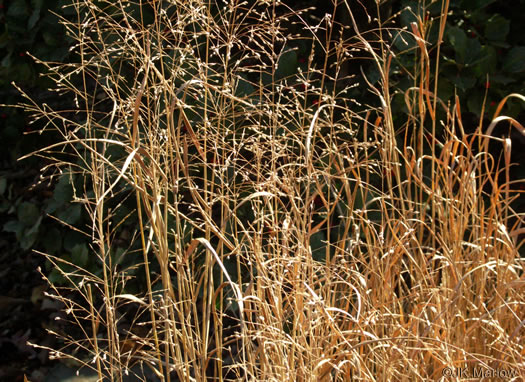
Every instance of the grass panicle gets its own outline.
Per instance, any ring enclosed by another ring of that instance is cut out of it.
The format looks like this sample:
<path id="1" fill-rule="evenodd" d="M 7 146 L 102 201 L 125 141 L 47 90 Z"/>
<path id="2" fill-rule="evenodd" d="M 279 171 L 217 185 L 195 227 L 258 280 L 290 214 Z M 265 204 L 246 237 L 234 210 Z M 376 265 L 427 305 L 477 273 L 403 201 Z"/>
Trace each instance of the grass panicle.
<path id="1" fill-rule="evenodd" d="M 439 380 L 446 368 L 480 367 L 489 370 L 507 370 L 517 380 L 525 376 L 523 263 L 520 252 L 524 215 L 513 209 L 512 201 L 519 196 L 519 184 L 510 178 L 511 140 L 492 136 L 495 124 L 507 123 L 524 133 L 522 124 L 504 115 L 506 99 L 502 100 L 490 126 L 479 125 L 473 133 L 465 133 L 459 100 L 441 100 L 437 91 L 440 52 L 449 4 L 444 0 L 440 17 L 420 19 L 402 32 L 415 42 L 406 52 L 395 51 L 396 15 L 375 21 L 378 27 L 363 31 L 348 2 L 339 2 L 321 19 L 310 18 L 311 10 L 295 10 L 280 1 L 166 1 L 76 0 L 77 20 L 62 20 L 77 43 L 73 49 L 79 60 L 65 64 L 46 63 L 58 91 L 68 95 L 74 109 L 52 110 L 29 99 L 24 108 L 61 135 L 62 141 L 33 154 L 49 159 L 48 169 L 58 169 L 84 181 L 74 194 L 91 218 L 91 224 L 76 228 L 91 237 L 90 262 L 97 263 L 97 273 L 49 255 L 69 283 L 67 287 L 54 286 L 51 293 L 65 303 L 68 320 L 79 328 L 77 335 L 66 335 L 57 357 L 72 357 L 104 378 L 121 381 L 130 373 L 146 380 L 147 372 L 163 381 L 260 381 Z M 406 91 L 399 88 L 394 68 L 407 53 L 413 55 L 413 67 L 404 68 L 412 84 Z M 431 22 L 440 26 L 436 45 L 426 42 Z M 126 266 L 114 256 L 116 246 L 126 242 L 121 257 L 135 260 Z M 503 157 L 494 157 L 488 150 L 489 143 L 502 145 Z M 137 278 L 144 278 L 145 291 L 127 288 Z M 392 109 L 395 96 L 403 99 L 405 111 Z"/>

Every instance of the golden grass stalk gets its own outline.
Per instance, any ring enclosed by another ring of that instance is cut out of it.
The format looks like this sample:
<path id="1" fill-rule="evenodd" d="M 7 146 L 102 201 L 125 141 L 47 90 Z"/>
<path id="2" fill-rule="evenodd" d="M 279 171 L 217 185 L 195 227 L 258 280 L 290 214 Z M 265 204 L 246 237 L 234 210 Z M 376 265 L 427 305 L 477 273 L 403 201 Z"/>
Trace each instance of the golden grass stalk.
<path id="1" fill-rule="evenodd" d="M 123 380 L 125 375 L 148 369 L 162 381 L 246 380 L 260 381 L 437 380 L 447 371 L 466 367 L 508 371 L 518 380 L 524 376 L 524 279 L 518 239 L 523 230 L 523 215 L 511 209 L 517 191 L 509 177 L 511 142 L 503 139 L 504 158 L 493 158 L 487 147 L 494 125 L 506 120 L 523 132 L 520 122 L 500 115 L 507 99 L 503 100 L 487 130 L 481 124 L 474 134 L 464 134 L 459 99 L 447 106 L 436 93 L 440 62 L 432 59 L 426 39 L 430 22 L 439 22 L 438 58 L 449 4 L 444 0 L 441 18 L 414 23 L 409 32 L 416 41 L 412 87 L 403 93 L 408 111 L 405 123 L 394 122 L 392 102 L 395 90 L 390 68 L 397 59 L 388 42 L 394 30 L 382 19 L 377 30 L 361 32 L 347 2 L 313 25 L 307 15 L 276 1 L 237 2 L 169 1 L 144 2 L 84 0 L 73 2 L 79 18 L 74 22 L 63 21 L 77 40 L 78 62 L 48 67 L 59 89 L 69 92 L 78 104 L 72 115 L 30 102 L 25 107 L 62 134 L 64 140 L 37 153 L 52 157 L 55 150 L 72 152 L 73 160 L 54 163 L 85 179 L 85 192 L 77 198 L 91 215 L 92 254 L 102 270 L 97 276 L 78 267 L 64 273 L 77 297 L 74 301 L 55 288 L 82 332 L 82 338 L 66 338 L 66 346 L 57 355 L 71 356 L 97 371 L 100 379 Z M 143 253 L 135 266 L 122 270 L 113 262 L 112 249 L 130 223 L 134 231 L 127 256 Z M 355 60 L 370 57 L 381 79 L 376 83 L 343 77 Z M 298 73 L 285 73 L 283 57 L 306 47 L 308 59 Z M 144 271 L 147 289 L 134 295 L 125 290 L 133 267 Z M 377 99 L 377 107 L 366 106 L 346 95 L 356 86 L 367 87 Z M 133 194 L 135 213 L 119 221 L 117 211 Z M 353 30 L 350 34 L 337 26 L 337 12 L 346 14 Z M 130 304 L 137 315 L 129 318 Z"/>

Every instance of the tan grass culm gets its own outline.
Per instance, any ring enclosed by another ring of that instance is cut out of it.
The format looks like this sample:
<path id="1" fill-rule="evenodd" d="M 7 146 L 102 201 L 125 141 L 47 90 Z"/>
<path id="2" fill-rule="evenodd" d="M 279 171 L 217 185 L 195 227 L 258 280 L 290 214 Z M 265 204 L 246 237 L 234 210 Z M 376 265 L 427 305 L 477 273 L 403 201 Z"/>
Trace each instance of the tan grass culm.
<path id="1" fill-rule="evenodd" d="M 132 374 L 143 380 L 182 381 L 373 381 L 460 380 L 459 369 L 506 373 L 514 381 L 525 377 L 525 280 L 519 251 L 524 217 L 511 207 L 521 187 L 510 179 L 511 140 L 490 136 L 496 124 L 506 123 L 525 133 L 518 121 L 503 116 L 507 99 L 501 101 L 491 126 L 463 127 L 459 100 L 441 100 L 437 94 L 440 51 L 449 1 L 443 0 L 441 15 L 416 22 L 403 31 L 395 28 L 396 15 L 378 21 L 367 31 L 344 0 L 322 18 L 312 18 L 313 10 L 291 10 L 284 1 L 233 1 L 175 0 L 166 1 L 79 0 L 72 2 L 78 19 L 63 21 L 76 43 L 73 62 L 65 64 L 46 63 L 58 90 L 76 105 L 73 110 L 53 110 L 28 99 L 25 108 L 63 136 L 61 141 L 36 153 L 52 161 L 50 166 L 85 182 L 75 190 L 76 203 L 82 203 L 92 220 L 90 226 L 76 227 L 91 237 L 90 261 L 100 265 L 94 274 L 71 263 L 64 275 L 70 287 L 53 286 L 54 295 L 67 305 L 67 317 L 79 326 L 78 335 L 65 336 L 62 349 L 54 349 L 53 357 L 69 357 L 97 372 L 100 379 L 120 381 Z M 404 69 L 413 86 L 401 93 L 396 87 L 392 68 L 404 54 L 415 54 L 414 67 Z M 121 255 L 137 259 L 133 266 L 117 266 L 113 252 L 124 240 L 127 251 Z M 406 52 L 394 51 L 392 40 L 403 36 L 413 42 Z M 125 286 L 140 275 L 148 290 L 131 293 Z M 299 71 L 287 73 L 286 62 L 302 54 Z M 438 25 L 439 39 L 432 45 L 427 40 L 430 24 Z M 376 82 L 357 69 L 365 64 L 380 76 Z M 391 109 L 394 97 L 403 97 L 406 112 Z M 488 143 L 500 145 L 503 155 L 494 158 L 488 151 Z M 125 203 L 134 205 L 134 210 L 119 214 Z M 368 12 L 385 15 L 374 3 Z M 366 94 L 366 100 L 353 99 L 351 94 Z M 62 259 L 48 256 L 59 267 Z M 423 10 L 431 2 L 420 0 Z"/>

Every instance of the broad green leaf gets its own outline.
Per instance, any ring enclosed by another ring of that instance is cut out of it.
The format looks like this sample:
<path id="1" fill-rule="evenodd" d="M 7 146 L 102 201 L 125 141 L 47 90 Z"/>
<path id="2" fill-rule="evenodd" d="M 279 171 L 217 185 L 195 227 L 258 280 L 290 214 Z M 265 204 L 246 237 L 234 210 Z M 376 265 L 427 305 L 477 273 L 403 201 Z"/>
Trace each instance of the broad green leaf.
<path id="1" fill-rule="evenodd" d="M 487 39 L 495 41 L 505 41 L 510 29 L 510 22 L 502 16 L 498 14 L 494 14 L 487 22 L 486 21 L 484 34 Z"/>
<path id="2" fill-rule="evenodd" d="M 237 82 L 237 86 L 235 90 L 235 94 L 240 97 L 250 95 L 254 93 L 255 89 L 253 85 L 247 81 L 247 77 L 245 74 L 241 74 L 238 78 Z"/>
<path id="3" fill-rule="evenodd" d="M 17 17 L 24 16 L 28 14 L 28 8 L 26 4 L 25 0 L 15 0 L 9 6 L 8 5 L 7 16 L 13 17 Z"/>
<path id="4" fill-rule="evenodd" d="M 487 74 L 494 73 L 496 69 L 497 65 L 497 50 L 492 46 L 488 45 L 482 47 L 481 52 L 482 59 L 479 64 L 477 68 L 477 75 L 481 77 Z"/>
<path id="5" fill-rule="evenodd" d="M 3 232 L 8 232 L 15 233 L 17 237 L 17 239 L 20 238 L 25 227 L 25 225 L 18 220 L 13 220 L 6 222 L 3 227 Z"/>
<path id="6" fill-rule="evenodd" d="M 265 86 L 271 84 L 272 82 L 272 75 L 266 71 L 264 71 L 263 73 L 262 71 L 261 80 L 262 82 Z"/>
<path id="7" fill-rule="evenodd" d="M 26 233 L 27 234 L 31 234 L 40 232 L 39 231 L 39 230 L 41 223 L 43 217 L 40 215 L 36 221 L 32 226 L 32 227 L 27 230 Z"/>
<path id="8" fill-rule="evenodd" d="M 482 92 L 472 92 L 469 96 L 467 100 L 467 106 L 469 111 L 473 113 L 479 117 L 481 112 L 482 105 L 484 97 L 484 93 Z"/>
<path id="9" fill-rule="evenodd" d="M 25 250 L 27 250 L 31 248 L 37 239 L 38 237 L 40 225 L 42 220 L 42 216 L 39 216 L 39 217 L 32 227 L 23 231 L 22 235 L 19 239 L 19 243 L 21 248 Z"/>
<path id="10" fill-rule="evenodd" d="M 112 259 L 114 265 L 117 265 L 122 263 L 124 259 L 126 253 L 126 249 L 121 247 L 119 247 L 115 250 L 111 251 Z"/>
<path id="11" fill-rule="evenodd" d="M 476 78 L 474 76 L 470 75 L 465 72 L 465 73 L 458 74 L 458 75 L 452 78 L 451 79 L 455 86 L 459 89 L 463 91 L 466 91 L 470 89 L 474 86 L 476 82 Z"/>
<path id="12" fill-rule="evenodd" d="M 381 74 L 375 65 L 371 65 L 366 71 L 366 77 L 368 81 L 369 82 L 373 85 L 375 85 L 381 78 Z"/>
<path id="13" fill-rule="evenodd" d="M 520 72 L 525 71 L 525 46 L 516 46 L 509 51 L 504 60 L 503 67 L 504 70 L 510 73 L 516 73 Z"/>
<path id="14" fill-rule="evenodd" d="M 400 19 L 402 27 L 409 27 L 412 22 L 417 22 L 417 17 L 418 11 L 420 12 L 420 8 L 417 1 L 414 0 L 402 1 L 402 7 L 403 11 L 401 12 Z"/>
<path id="15" fill-rule="evenodd" d="M 478 39 L 472 38 L 467 39 L 465 52 L 464 59 L 464 64 L 471 66 L 482 61 L 484 57 L 482 55 L 482 48 L 480 43 Z"/>
<path id="16" fill-rule="evenodd" d="M 278 63 L 276 74 L 276 78 L 280 79 L 291 76 L 296 72 L 298 64 L 297 61 L 297 55 L 296 51 L 290 48 L 286 48 L 279 58 Z"/>
<path id="17" fill-rule="evenodd" d="M 12 52 L 10 52 L 1 60 L 0 65 L 5 68 L 9 68 L 11 65 L 12 59 L 11 61 L 12 56 Z"/>
<path id="18" fill-rule="evenodd" d="M 317 261 L 324 261 L 326 254 L 326 236 L 325 232 L 321 230 L 311 236 L 310 241 L 310 246 L 312 254 L 312 258 L 313 258 Z"/>
<path id="19" fill-rule="evenodd" d="M 51 198 L 47 204 L 45 208 L 45 213 L 50 214 L 52 214 L 64 203 L 56 201 L 54 198 Z"/>
<path id="20" fill-rule="evenodd" d="M 463 29 L 455 26 L 451 26 L 447 31 L 449 40 L 456 53 L 456 57 L 458 61 L 463 62 L 465 57 L 467 45 L 467 37 Z"/>
<path id="21" fill-rule="evenodd" d="M 3 195 L 5 192 L 7 185 L 7 181 L 4 177 L 0 177 L 0 195 Z"/>
<path id="22" fill-rule="evenodd" d="M 18 206 L 17 210 L 17 214 L 18 220 L 26 226 L 32 226 L 36 222 L 40 215 L 40 212 L 38 208 L 35 204 L 28 202 L 23 202 Z"/>
<path id="23" fill-rule="evenodd" d="M 74 264 L 80 267 L 84 267 L 87 265 L 88 261 L 89 251 L 86 244 L 85 243 L 81 243 L 74 246 L 71 252 L 72 260 Z"/>
<path id="24" fill-rule="evenodd" d="M 24 250 L 28 250 L 31 249 L 36 240 L 38 236 L 38 231 L 34 231 L 28 230 L 26 233 L 25 231 L 23 235 L 20 239 L 19 242 L 20 248 Z"/>
<path id="25" fill-rule="evenodd" d="M 455 90 L 454 86 L 450 81 L 445 78 L 438 80 L 438 95 L 442 101 L 446 102 L 447 101 L 451 99 L 454 95 Z"/>
<path id="26" fill-rule="evenodd" d="M 72 187 L 70 183 L 70 179 L 69 175 L 63 174 L 60 178 L 58 182 L 55 186 L 53 193 L 53 199 L 61 205 L 70 202 L 73 198 L 73 191 Z"/>
<path id="27" fill-rule="evenodd" d="M 64 210 L 59 213 L 57 217 L 61 220 L 68 224 L 74 225 L 73 224 L 77 223 L 80 218 L 81 214 L 81 205 L 79 204 L 72 204 L 69 206 Z"/>
<path id="28" fill-rule="evenodd" d="M 28 22 L 27 26 L 28 30 L 32 29 L 40 19 L 40 15 L 41 9 L 39 8 L 35 8 L 32 13 L 29 19 L 28 18 Z"/>
<path id="29" fill-rule="evenodd" d="M 515 79 L 512 78 L 501 74 L 496 74 L 489 77 L 491 82 L 503 85 L 507 85 L 513 82 L 515 82 Z"/>
<path id="30" fill-rule="evenodd" d="M 406 51 L 412 49 L 416 47 L 416 42 L 414 36 L 413 38 L 413 34 L 405 30 L 400 30 L 396 32 L 396 36 L 394 38 L 394 43 L 397 49 L 401 51 Z"/>
<path id="31" fill-rule="evenodd" d="M 62 273 L 59 269 L 55 267 L 51 271 L 49 275 L 47 276 L 50 283 L 54 285 L 63 285 L 66 281 L 66 280 Z"/>

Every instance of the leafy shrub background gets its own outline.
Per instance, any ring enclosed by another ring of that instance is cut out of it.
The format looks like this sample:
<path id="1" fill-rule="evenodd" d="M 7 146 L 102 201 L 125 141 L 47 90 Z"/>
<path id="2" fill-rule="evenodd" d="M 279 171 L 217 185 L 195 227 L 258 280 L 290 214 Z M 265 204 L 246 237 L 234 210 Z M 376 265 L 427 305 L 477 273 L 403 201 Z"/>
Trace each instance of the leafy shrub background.
<path id="1" fill-rule="evenodd" d="M 44 125 L 38 121 L 30 124 L 30 117 L 20 109 L 2 106 L 0 117 L 0 141 L 3 147 L 0 154 L 0 222 L 3 232 L 2 249 L 11 256 L 17 256 L 34 248 L 85 264 L 82 258 L 87 251 L 87 238 L 49 217 L 51 215 L 70 225 L 82 226 L 82 214 L 80 206 L 72 204 L 74 178 L 64 174 L 50 178 L 54 171 L 50 168 L 41 178 L 39 169 L 47 165 L 46 161 L 40 158 L 30 158 L 23 161 L 17 161 L 23 155 L 36 150 L 59 139 L 56 133 L 39 134 Z M 61 17 L 70 17 L 75 13 L 71 7 L 64 7 L 70 2 L 62 0 L 14 0 L 0 2 L 0 84 L 1 104 L 14 105 L 22 100 L 20 93 L 11 83 L 15 83 L 18 87 L 48 105 L 66 105 L 71 101 L 57 93 L 47 91 L 53 85 L 49 78 L 40 75 L 46 71 L 45 66 L 34 61 L 32 55 L 44 61 L 63 62 L 74 60 L 69 52 L 72 41 L 59 21 Z M 54 282 L 60 280 L 48 263 L 46 268 Z"/>
<path id="2" fill-rule="evenodd" d="M 38 169 L 46 164 L 33 157 L 17 163 L 17 158 L 57 140 L 54 133 L 39 134 L 40 123 L 28 124 L 29 118 L 19 109 L 2 107 L 0 115 L 0 140 L 4 148 L 0 155 L 0 210 L 2 217 L 0 221 L 5 237 L 2 241 L 2 248 L 14 255 L 35 248 L 88 267 L 87 255 L 89 238 L 47 216 L 51 215 L 70 225 L 79 227 L 86 221 L 80 205 L 73 203 L 75 179 L 74 173 L 40 180 Z M 484 117 L 490 117 L 496 106 L 496 102 L 511 92 L 525 93 L 525 35 L 521 18 L 525 11 L 525 0 L 506 2 L 491 0 L 452 0 L 445 41 L 442 51 L 443 60 L 439 72 L 439 93 L 445 102 L 450 101 L 457 94 L 463 106 L 464 118 L 472 124 L 466 128 L 473 130 L 477 124 L 485 98 Z M 27 52 L 42 60 L 63 62 L 76 59 L 69 54 L 71 40 L 53 12 L 67 19 L 75 13 L 67 0 L 14 0 L 0 2 L 0 85 L 3 104 L 15 104 L 21 100 L 18 91 L 10 85 L 12 81 L 33 97 L 49 104 L 63 104 L 72 101 L 46 90 L 51 84 L 49 79 L 40 76 L 46 67 L 35 62 Z M 417 18 L 440 14 L 439 1 L 423 9 L 416 0 L 388 1 L 386 6 L 402 26 L 408 28 Z M 392 69 L 399 74 L 398 88 L 403 91 L 412 85 L 407 78 L 405 68 L 415 65 L 409 50 L 416 48 L 414 39 L 400 35 L 396 47 L 408 49 Z M 279 67 L 283 77 L 292 74 L 297 67 L 305 66 L 305 57 L 300 54 L 307 48 L 299 46 L 297 50 L 283 55 Z M 507 115 L 523 117 L 522 105 L 509 100 Z M 394 98 L 395 111 L 401 114 L 405 108 L 402 96 Z M 523 150 L 513 149 L 513 162 L 524 162 Z M 361 62 L 370 81 L 374 84 L 374 68 Z M 427 40 L 436 41 L 438 25 L 434 25 L 428 32 Z M 127 237 L 123 237 L 115 255 L 116 262 L 126 245 Z M 60 281 L 60 276 L 48 264 L 52 282 Z M 321 14 L 325 5 L 322 1 L 308 2 L 318 8 L 317 14 Z M 522 166 L 514 169 L 516 178 L 523 178 L 525 171 Z M 240 91 L 250 92 L 249 83 L 239 85 Z M 523 138 L 519 135 L 511 135 L 522 146 Z M 355 87 L 353 96 L 365 90 Z M 297 6 L 304 5 L 305 1 L 296 1 Z M 55 174 L 51 167 L 46 175 Z"/>

